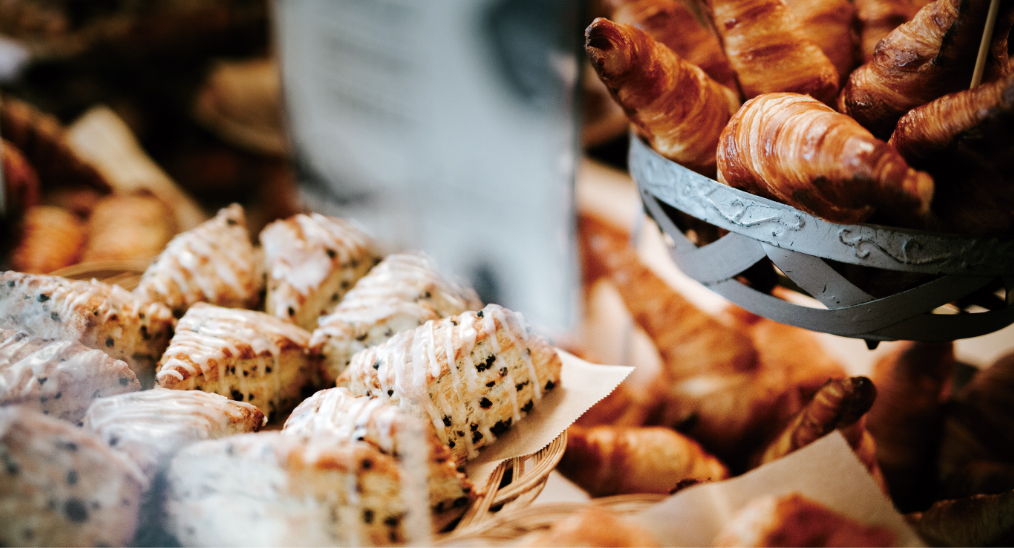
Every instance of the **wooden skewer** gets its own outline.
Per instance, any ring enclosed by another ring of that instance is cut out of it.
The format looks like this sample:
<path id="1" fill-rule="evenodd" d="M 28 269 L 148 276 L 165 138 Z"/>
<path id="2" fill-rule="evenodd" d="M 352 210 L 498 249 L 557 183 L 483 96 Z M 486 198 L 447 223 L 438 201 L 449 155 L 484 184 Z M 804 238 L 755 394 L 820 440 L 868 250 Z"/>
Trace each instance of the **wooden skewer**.
<path id="1" fill-rule="evenodd" d="M 1000 4 L 1000 0 L 992 0 L 988 12 L 982 39 L 973 73 L 970 89 L 976 87 L 981 83 L 996 21 Z"/>

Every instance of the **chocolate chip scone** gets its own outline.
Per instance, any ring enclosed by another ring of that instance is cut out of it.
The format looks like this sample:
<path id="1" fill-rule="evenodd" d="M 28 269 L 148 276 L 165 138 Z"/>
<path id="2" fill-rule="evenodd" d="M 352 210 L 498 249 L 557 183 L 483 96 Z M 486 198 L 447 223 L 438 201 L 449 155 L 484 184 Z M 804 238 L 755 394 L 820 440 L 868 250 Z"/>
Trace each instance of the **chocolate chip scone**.
<path id="1" fill-rule="evenodd" d="M 83 421 L 83 428 L 93 433 L 115 449 L 124 453 L 136 463 L 149 480 L 154 479 L 157 473 L 167 465 L 172 456 L 188 445 L 200 441 L 259 430 L 264 421 L 264 414 L 252 404 L 233 401 L 220 395 L 201 391 L 157 389 L 96 399 L 88 409 Z"/>
<path id="2" fill-rule="evenodd" d="M 314 382 L 317 370 L 305 352 L 310 333 L 291 323 L 260 312 L 220 307 L 196 302 L 181 318 L 168 348 L 160 361 L 157 382 L 160 387 L 178 390 L 199 390 L 216 393 L 255 405 L 269 418 L 288 412 L 300 402 L 303 389 Z"/>
<path id="3" fill-rule="evenodd" d="M 166 348 L 173 333 L 173 314 L 165 305 L 146 301 L 115 285 L 110 285 L 94 281 L 78 281 L 52 276 L 26 274 L 9 271 L 0 275 L 0 328 L 22 330 L 41 338 L 55 340 L 72 340 L 102 351 L 114 358 L 125 361 L 134 372 L 143 387 L 151 387 L 156 363 Z"/>
<path id="4" fill-rule="evenodd" d="M 337 381 L 337 385 L 347 387 L 354 396 L 368 395 L 386 400 L 432 423 L 441 441 L 449 446 L 457 462 L 476 457 L 479 448 L 489 444 L 515 423 L 560 381 L 562 362 L 550 344 L 530 331 L 519 315 L 492 303 L 479 312 L 467 312 L 438 321 L 430 321 L 415 330 L 401 333 L 381 345 L 367 349 L 355 355 L 348 368 Z"/>
<path id="5" fill-rule="evenodd" d="M 289 435 L 315 435 L 323 433 L 348 441 L 363 441 L 374 445 L 384 453 L 401 460 L 410 452 L 414 457 L 422 456 L 428 464 L 428 471 L 431 511 L 436 528 L 441 529 L 461 516 L 476 497 L 471 482 L 459 471 L 448 447 L 441 442 L 429 422 L 412 415 L 398 407 L 378 398 L 352 396 L 346 388 L 339 387 L 317 392 L 298 406 L 286 422 L 282 432 Z"/>
<path id="6" fill-rule="evenodd" d="M 206 302 L 227 307 L 252 308 L 257 305 L 263 282 L 260 258 L 252 244 L 246 226 L 244 213 L 241 205 L 234 204 L 220 210 L 215 217 L 190 230 L 175 236 L 144 273 L 134 293 L 152 301 L 166 303 L 178 318 L 195 302 Z"/>
<path id="7" fill-rule="evenodd" d="M 271 223 L 260 234 L 267 273 L 267 290 L 265 308 L 267 313 L 292 322 L 308 330 L 316 329 L 318 318 L 332 311 L 345 293 L 380 260 L 373 251 L 373 241 L 348 221 L 312 213 L 298 215 Z"/>
<path id="8" fill-rule="evenodd" d="M 356 283 L 340 302 L 331 314 L 320 318 L 318 328 L 314 330 L 310 343 L 312 351 L 321 356 L 325 382 L 331 382 L 344 371 L 354 354 L 362 349 L 380 344 L 399 332 L 415 328 L 426 322 L 482 308 L 482 304 L 474 290 L 463 283 L 449 279 L 440 273 L 431 259 L 423 254 L 395 254 L 387 257 Z"/>
<path id="9" fill-rule="evenodd" d="M 310 437 L 285 435 L 278 432 L 258 432 L 198 443 L 182 451 L 171 463 L 167 476 L 165 511 L 167 529 L 185 546 L 283 546 L 386 545 L 413 539 L 422 543 L 431 530 L 425 486 L 425 474 L 403 473 L 398 462 L 369 443 L 341 441 L 321 434 Z"/>
<path id="10" fill-rule="evenodd" d="M 124 546 L 132 540 L 136 529 L 140 496 L 147 484 L 143 475 L 127 457 L 109 448 L 97 438 L 68 422 L 49 417 L 23 407 L 0 408 L 0 544 L 7 546 Z"/>
<path id="11" fill-rule="evenodd" d="M 47 415 L 75 423 L 81 420 L 90 405 L 96 398 L 140 390 L 140 385 L 134 373 L 125 362 L 112 358 L 101 351 L 89 348 L 75 341 L 50 341 L 31 336 L 26 332 L 0 329 L 0 405 L 15 404 L 27 405 Z"/>

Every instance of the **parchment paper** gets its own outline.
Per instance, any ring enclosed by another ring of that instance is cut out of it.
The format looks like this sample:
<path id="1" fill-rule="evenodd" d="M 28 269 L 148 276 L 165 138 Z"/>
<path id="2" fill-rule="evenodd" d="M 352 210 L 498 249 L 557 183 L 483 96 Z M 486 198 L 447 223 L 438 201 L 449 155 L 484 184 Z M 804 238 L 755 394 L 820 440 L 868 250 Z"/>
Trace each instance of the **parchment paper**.
<path id="1" fill-rule="evenodd" d="M 630 518 L 652 532 L 663 546 L 710 546 L 722 526 L 744 505 L 757 497 L 797 492 L 863 524 L 883 526 L 895 532 L 898 546 L 925 546 L 873 480 L 839 433 L 835 432 L 785 457 L 733 479 L 691 487 Z"/>
<path id="2" fill-rule="evenodd" d="M 561 382 L 554 390 L 547 392 L 534 409 L 510 430 L 498 438 L 496 442 L 482 449 L 478 457 L 466 465 L 466 474 L 473 483 L 481 488 L 486 485 L 491 474 L 503 460 L 535 453 L 547 446 L 570 426 L 587 410 L 610 393 L 633 371 L 633 367 L 600 365 L 589 363 L 561 350 L 557 350 L 562 362 Z"/>

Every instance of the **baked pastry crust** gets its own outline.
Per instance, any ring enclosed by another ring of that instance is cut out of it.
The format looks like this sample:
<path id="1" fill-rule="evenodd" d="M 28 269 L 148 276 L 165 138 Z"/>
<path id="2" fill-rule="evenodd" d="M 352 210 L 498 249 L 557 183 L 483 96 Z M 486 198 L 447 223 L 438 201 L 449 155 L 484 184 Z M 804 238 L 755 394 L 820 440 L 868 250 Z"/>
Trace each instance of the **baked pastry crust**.
<path id="1" fill-rule="evenodd" d="M 30 336 L 27 332 L 0 329 L 0 405 L 16 403 L 30 406 L 47 415 L 75 423 L 81 420 L 92 401 L 96 398 L 140 390 L 140 385 L 134 373 L 125 362 L 112 358 L 99 350 L 91 349 L 75 341 L 49 341 Z"/>
<path id="2" fill-rule="evenodd" d="M 482 304 L 474 290 L 467 286 L 448 279 L 440 274 L 432 260 L 423 254 L 395 254 L 387 257 L 356 283 L 339 303 L 334 312 L 319 319 L 319 327 L 313 331 L 310 343 L 313 352 L 322 356 L 322 368 L 326 383 L 330 382 L 343 372 L 356 352 L 380 344 L 399 332 L 416 328 L 426 322 L 482 308 Z"/>
<path id="3" fill-rule="evenodd" d="M 317 435 L 324 433 L 342 440 L 367 442 L 375 446 L 382 452 L 401 460 L 407 454 L 417 457 L 425 455 L 428 471 L 431 512 L 435 526 L 439 530 L 461 516 L 475 498 L 473 486 L 464 474 L 458 471 L 450 450 L 438 438 L 432 426 L 427 422 L 386 401 L 365 396 L 355 397 L 346 388 L 338 387 L 317 392 L 298 406 L 286 422 L 282 432 L 291 435 Z"/>
<path id="4" fill-rule="evenodd" d="M 167 528 L 186 546 L 214 546 L 237 545 L 288 546 L 383 545 L 426 538 L 432 528 L 427 518 L 426 492 L 413 492 L 413 486 L 425 486 L 425 478 L 409 477 L 403 483 L 398 461 L 365 442 L 343 442 L 325 435 L 308 437 L 285 435 L 278 432 L 261 432 L 202 442 L 188 447 L 174 459 L 168 472 L 165 508 Z"/>
<path id="5" fill-rule="evenodd" d="M 310 333 L 288 322 L 260 312 L 219 307 L 205 303 L 195 303 L 181 318 L 168 348 L 160 361 L 157 380 L 159 386 L 176 390 L 200 390 L 216 393 L 255 405 L 270 418 L 293 408 L 300 401 L 301 390 L 314 380 L 316 369 L 305 353 Z"/>
<path id="6" fill-rule="evenodd" d="M 145 478 L 129 459 L 108 447 L 95 437 L 71 424 L 19 406 L 0 408 L 0 544 L 8 546 L 123 546 L 131 542 L 136 528 L 141 491 L 146 487 Z"/>
<path id="7" fill-rule="evenodd" d="M 76 215 L 65 209 L 54 206 L 38 206 L 29 208 L 22 219 L 20 240 L 11 257 L 11 265 L 19 271 L 31 273 L 48 273 L 75 264 L 80 257 L 87 238 L 86 228 Z"/>
<path id="8" fill-rule="evenodd" d="M 244 212 L 240 205 L 234 204 L 220 210 L 216 216 L 193 229 L 176 236 L 145 272 L 135 293 L 152 300 L 166 303 L 179 317 L 194 303 L 202 301 L 226 307 L 251 308 L 257 305 L 263 282 L 258 256 L 251 242 L 246 228 Z"/>
<path id="9" fill-rule="evenodd" d="M 99 200 L 94 206 L 88 219 L 88 240 L 82 255 L 82 262 L 150 259 L 156 256 L 178 231 L 173 210 L 165 201 L 146 191 L 129 194 L 113 194 Z"/>
<path id="10" fill-rule="evenodd" d="M 126 454 L 137 464 L 148 479 L 153 480 L 158 472 L 167 465 L 172 456 L 186 446 L 199 441 L 243 433 L 257 431 L 264 422 L 264 414 L 251 404 L 233 401 L 220 395 L 199 391 L 157 389 L 96 399 L 88 409 L 83 421 L 83 428 L 95 434 L 111 447 Z"/>
<path id="11" fill-rule="evenodd" d="M 432 423 L 442 443 L 448 444 L 458 462 L 477 456 L 479 448 L 489 444 L 515 423 L 541 399 L 544 393 L 559 384 L 562 363 L 555 350 L 545 340 L 529 331 L 521 315 L 491 303 L 479 312 L 467 312 L 438 321 L 430 321 L 416 329 L 399 334 L 383 344 L 357 353 L 348 368 L 337 381 L 338 386 L 345 386 L 356 396 L 368 395 L 384 399 Z"/>
<path id="12" fill-rule="evenodd" d="M 170 310 L 162 304 L 145 301 L 118 286 L 92 281 L 75 281 L 53 276 L 35 275 L 8 271 L 0 275 L 0 328 L 24 330 L 32 335 L 46 339 L 78 341 L 88 347 L 101 350 L 111 357 L 125 361 L 134 372 L 143 387 L 151 387 L 156 363 L 166 348 L 172 335 L 174 319 Z"/>
<path id="13" fill-rule="evenodd" d="M 260 240 L 264 249 L 267 272 L 267 291 L 265 309 L 268 314 L 290 321 L 311 331 L 318 326 L 318 318 L 332 311 L 345 293 L 380 260 L 373 252 L 373 242 L 368 236 L 348 221 L 312 213 L 298 215 L 271 223 L 260 233 Z"/>

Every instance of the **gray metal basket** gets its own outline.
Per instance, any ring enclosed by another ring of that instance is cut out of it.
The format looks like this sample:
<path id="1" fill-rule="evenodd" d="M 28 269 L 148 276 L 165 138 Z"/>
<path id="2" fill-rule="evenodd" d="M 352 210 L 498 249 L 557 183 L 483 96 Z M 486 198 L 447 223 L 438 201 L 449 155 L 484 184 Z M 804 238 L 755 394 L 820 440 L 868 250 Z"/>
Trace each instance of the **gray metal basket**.
<path id="1" fill-rule="evenodd" d="M 636 182 L 647 212 L 673 241 L 671 256 L 682 272 L 738 305 L 754 313 L 779 322 L 821 332 L 872 341 L 891 340 L 945 341 L 984 335 L 1014 323 L 1014 241 L 1011 237 L 974 237 L 892 228 L 869 224 L 845 225 L 829 222 L 788 206 L 726 186 L 662 157 L 633 135 L 629 155 L 630 172 Z M 874 297 L 838 273 L 825 260 L 898 272 L 935 275 L 930 281 L 882 298 Z M 797 305 L 758 290 L 740 279 L 748 269 L 760 267 L 769 260 L 794 286 L 822 303 L 826 309 Z M 698 248 L 676 225 L 674 209 L 730 232 L 712 243 Z M 932 313 L 948 303 L 957 306 L 957 314 Z M 970 301 L 987 308 L 984 312 L 968 312 Z M 993 295 L 999 285 L 1006 291 L 1004 300 Z"/>

